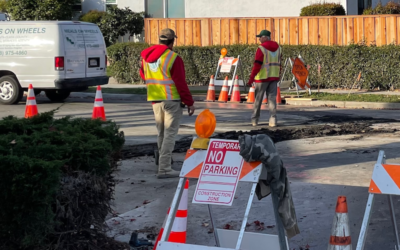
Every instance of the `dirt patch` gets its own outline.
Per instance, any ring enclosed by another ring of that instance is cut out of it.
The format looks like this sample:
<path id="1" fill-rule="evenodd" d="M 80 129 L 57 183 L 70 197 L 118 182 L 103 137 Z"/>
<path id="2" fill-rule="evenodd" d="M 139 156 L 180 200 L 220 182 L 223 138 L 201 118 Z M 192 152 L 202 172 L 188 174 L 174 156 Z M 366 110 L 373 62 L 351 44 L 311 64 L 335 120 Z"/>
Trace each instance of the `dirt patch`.
<path id="1" fill-rule="evenodd" d="M 315 116 L 312 120 L 300 126 L 291 127 L 287 127 L 283 129 L 277 128 L 264 128 L 244 132 L 242 131 L 230 131 L 217 134 L 210 138 L 237 140 L 239 136 L 246 134 L 250 135 L 267 134 L 276 143 L 281 141 L 321 137 L 357 134 L 392 133 L 396 132 L 398 129 L 386 128 L 379 128 L 375 129 L 371 127 L 373 124 L 386 123 L 398 123 L 398 121 L 391 119 L 377 119 L 370 117 L 335 116 Z M 124 147 L 122 154 L 122 159 L 128 159 L 133 157 L 154 155 L 154 151 L 156 148 L 156 144 L 151 144 L 130 146 Z M 188 150 L 192 141 L 192 137 L 188 136 L 176 142 L 174 152 L 184 152 Z"/>

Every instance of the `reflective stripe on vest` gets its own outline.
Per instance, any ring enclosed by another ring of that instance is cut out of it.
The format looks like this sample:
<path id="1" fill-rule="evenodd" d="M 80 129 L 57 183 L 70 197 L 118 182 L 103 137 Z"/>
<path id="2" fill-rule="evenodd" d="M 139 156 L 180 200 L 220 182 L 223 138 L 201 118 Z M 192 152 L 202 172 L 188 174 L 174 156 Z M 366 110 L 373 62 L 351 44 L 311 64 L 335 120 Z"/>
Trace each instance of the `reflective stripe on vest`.
<path id="1" fill-rule="evenodd" d="M 256 75 L 255 80 L 261 80 L 266 79 L 270 77 L 280 77 L 280 64 L 281 66 L 280 58 L 281 50 L 280 46 L 275 52 L 270 51 L 266 49 L 262 46 L 258 46 L 262 52 L 264 56 L 263 64 L 261 70 L 260 68 L 260 72 Z"/>
<path id="2" fill-rule="evenodd" d="M 156 62 L 152 63 L 148 63 L 143 60 L 144 69 L 144 73 L 146 81 L 147 91 L 147 100 L 150 101 L 179 100 L 180 100 L 180 96 L 178 92 L 174 82 L 172 79 L 170 71 L 177 56 L 177 54 L 171 50 L 167 49 Z"/>

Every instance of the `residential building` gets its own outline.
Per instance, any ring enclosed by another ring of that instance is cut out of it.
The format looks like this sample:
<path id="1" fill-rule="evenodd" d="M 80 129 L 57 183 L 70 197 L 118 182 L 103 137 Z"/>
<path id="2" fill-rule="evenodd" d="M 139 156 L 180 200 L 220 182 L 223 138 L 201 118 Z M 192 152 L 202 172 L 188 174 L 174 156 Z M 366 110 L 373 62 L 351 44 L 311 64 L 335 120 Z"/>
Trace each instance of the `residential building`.
<path id="1" fill-rule="evenodd" d="M 135 12 L 144 12 L 145 0 L 75 0 L 76 2 L 74 8 L 74 19 L 78 19 L 82 15 L 92 10 L 106 11 L 109 7 L 114 6 L 118 6 L 119 8 L 123 8 L 127 7 Z M 121 42 L 126 41 L 144 41 L 144 31 L 141 35 L 137 35 L 133 37 L 126 35 L 119 39 Z"/>
<path id="2" fill-rule="evenodd" d="M 131 9 L 132 11 L 137 12 L 144 12 L 145 10 L 144 6 L 145 4 L 145 0 L 75 0 L 76 2 L 74 8 L 76 15 L 74 16 L 78 16 L 86 13 L 92 10 L 106 11 L 108 7 L 114 6 L 118 6 L 119 8 L 123 8 L 127 7 Z"/>
<path id="3" fill-rule="evenodd" d="M 196 18 L 219 17 L 280 17 L 299 16 L 302 7 L 319 1 L 311 0 L 224 0 L 106 0 L 108 4 L 116 4 L 120 7 L 129 7 L 134 11 L 145 11 L 148 17 L 159 18 Z M 330 2 L 334 2 L 342 4 L 346 11 L 347 15 L 357 15 L 362 14 L 363 10 L 369 7 L 374 7 L 381 1 L 384 5 L 391 0 L 327 0 Z M 102 1 L 100 0 L 83 0 L 86 1 Z"/>
<path id="4" fill-rule="evenodd" d="M 76 16 L 86 13 L 93 9 L 105 11 L 110 6 L 115 5 L 121 8 L 127 7 L 136 12 L 145 12 L 148 17 L 159 18 L 197 18 L 220 17 L 282 17 L 299 16 L 302 7 L 318 1 L 312 0 L 217 0 L 76 0 L 77 2 L 75 6 Z M 328 0 L 328 2 L 334 2 L 342 4 L 346 11 L 347 15 L 357 15 L 362 14 L 363 10 L 369 7 L 375 7 L 381 1 L 384 5 L 391 0 Z"/>

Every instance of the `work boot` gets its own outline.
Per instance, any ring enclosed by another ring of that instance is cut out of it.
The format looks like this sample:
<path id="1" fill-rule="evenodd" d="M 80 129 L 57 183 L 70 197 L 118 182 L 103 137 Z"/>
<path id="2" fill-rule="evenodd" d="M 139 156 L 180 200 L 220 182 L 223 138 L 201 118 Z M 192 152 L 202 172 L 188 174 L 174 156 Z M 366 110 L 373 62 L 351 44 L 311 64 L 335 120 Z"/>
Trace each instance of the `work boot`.
<path id="1" fill-rule="evenodd" d="M 254 127 L 258 126 L 258 121 L 256 120 L 252 120 L 252 126 Z"/>
<path id="2" fill-rule="evenodd" d="M 180 173 L 180 171 L 172 170 L 170 171 L 159 171 L 157 177 L 158 179 L 171 178 L 175 178 L 179 177 Z"/>
<path id="3" fill-rule="evenodd" d="M 270 127 L 276 127 L 277 125 L 277 121 L 276 117 L 270 117 L 269 124 Z"/>

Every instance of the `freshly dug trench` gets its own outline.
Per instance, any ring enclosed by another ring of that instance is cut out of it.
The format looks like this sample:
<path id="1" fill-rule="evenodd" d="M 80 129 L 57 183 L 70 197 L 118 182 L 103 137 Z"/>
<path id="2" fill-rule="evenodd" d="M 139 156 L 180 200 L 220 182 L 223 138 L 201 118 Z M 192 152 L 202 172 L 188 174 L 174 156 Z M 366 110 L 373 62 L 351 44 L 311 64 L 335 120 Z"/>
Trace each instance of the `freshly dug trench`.
<path id="1" fill-rule="evenodd" d="M 307 122 L 307 124 L 313 123 L 326 123 L 319 125 L 305 125 L 293 127 L 271 129 L 265 128 L 243 132 L 244 131 L 230 131 L 217 134 L 210 138 L 237 140 L 240 135 L 247 134 L 251 135 L 264 134 L 268 135 L 275 143 L 283 141 L 308 138 L 357 134 L 388 133 L 393 133 L 397 131 L 396 129 L 387 128 L 375 129 L 371 127 L 373 124 L 386 123 L 395 123 L 399 121 L 389 119 L 385 120 L 380 120 L 372 118 L 366 117 L 325 116 L 324 116 L 320 117 L 317 117 L 311 121 Z M 154 155 L 154 151 L 157 147 L 155 143 L 145 145 L 125 146 L 122 152 L 122 159 L 127 159 L 140 156 L 150 155 Z M 185 152 L 189 148 L 192 141 L 192 137 L 188 136 L 176 142 L 174 152 Z"/>

